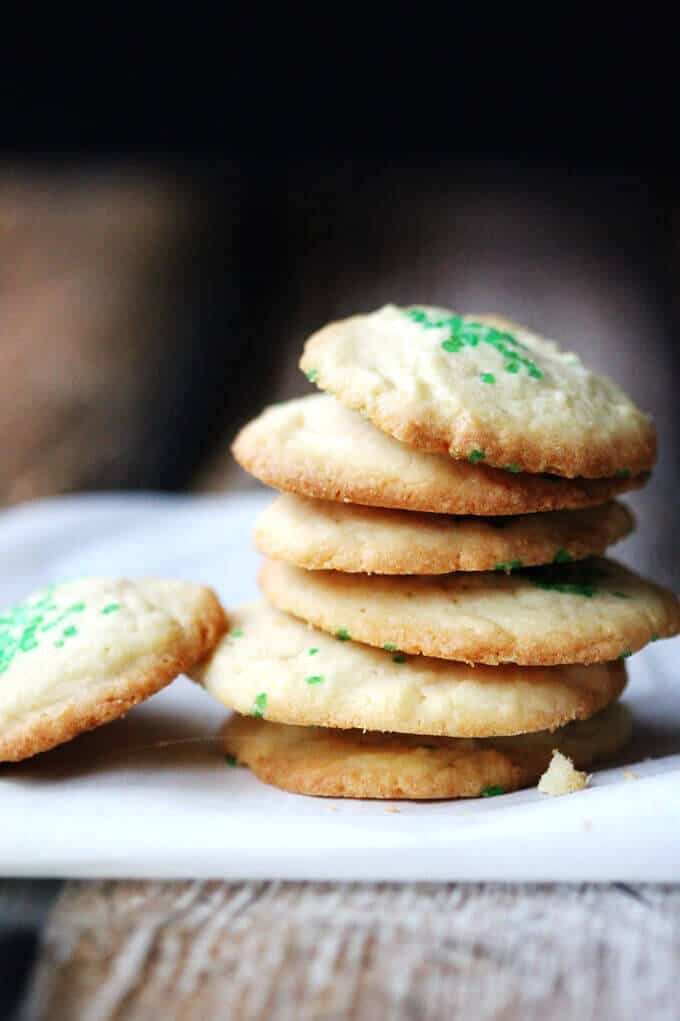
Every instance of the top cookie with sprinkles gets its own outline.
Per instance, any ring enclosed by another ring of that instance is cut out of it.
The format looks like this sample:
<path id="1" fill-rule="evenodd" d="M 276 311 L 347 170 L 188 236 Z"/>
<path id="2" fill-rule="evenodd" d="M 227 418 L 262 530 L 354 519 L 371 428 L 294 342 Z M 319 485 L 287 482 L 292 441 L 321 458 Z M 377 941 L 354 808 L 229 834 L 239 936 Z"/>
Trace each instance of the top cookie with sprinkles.
<path id="1" fill-rule="evenodd" d="M 390 305 L 368 315 L 359 315 L 324 327 L 308 340 L 300 365 L 309 378 L 349 408 L 363 413 L 381 430 L 413 447 L 463 460 L 474 456 L 487 465 L 512 472 L 549 473 L 565 477 L 601 478 L 620 475 L 633 476 L 650 469 L 655 459 L 655 431 L 650 420 L 615 383 L 588 370 L 577 355 L 567 352 L 523 326 L 497 316 L 460 315 L 441 308 L 424 306 L 403 308 Z"/>
<path id="2" fill-rule="evenodd" d="M 182 581 L 88 578 L 48 587 L 7 610 L 0 611 L 0 761 L 18 761 L 58 745 L 87 730 L 116 718 L 209 655 L 227 626 L 224 611 L 210 588 Z"/>

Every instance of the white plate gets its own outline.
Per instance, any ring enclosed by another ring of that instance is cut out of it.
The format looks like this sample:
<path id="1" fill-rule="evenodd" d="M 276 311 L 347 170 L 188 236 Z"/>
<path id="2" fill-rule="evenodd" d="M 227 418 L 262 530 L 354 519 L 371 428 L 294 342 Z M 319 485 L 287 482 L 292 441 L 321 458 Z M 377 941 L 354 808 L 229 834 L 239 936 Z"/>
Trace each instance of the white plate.
<path id="1" fill-rule="evenodd" d="M 654 644 L 630 661 L 631 683 L 626 699 L 636 712 L 637 737 L 623 764 L 596 772 L 589 790 L 554 800 L 530 790 L 495 798 L 461 802 L 393 803 L 315 799 L 286 794 L 259 783 L 247 770 L 227 767 L 215 735 L 227 712 L 201 690 L 183 678 L 123 719 L 27 763 L 0 767 L 0 874 L 18 876 L 120 877 L 192 877 L 399 880 L 591 880 L 672 881 L 680 878 L 680 640 Z M 91 573 L 176 575 L 213 584 L 228 605 L 254 596 L 257 559 L 249 539 L 253 518 L 265 498 L 257 495 L 223 498 L 97 495 L 45 501 L 0 514 L 0 606 L 16 600 L 46 582 Z M 624 778 L 632 769 L 638 779 Z"/>

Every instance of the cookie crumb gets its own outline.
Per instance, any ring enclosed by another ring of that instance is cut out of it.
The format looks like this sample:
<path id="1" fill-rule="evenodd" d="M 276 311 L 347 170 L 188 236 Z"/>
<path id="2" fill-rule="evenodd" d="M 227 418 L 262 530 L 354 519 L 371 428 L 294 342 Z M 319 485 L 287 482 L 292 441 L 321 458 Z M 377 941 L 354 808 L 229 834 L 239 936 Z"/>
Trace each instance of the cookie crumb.
<path id="1" fill-rule="evenodd" d="M 400 813 L 400 809 L 397 806 L 393 805 L 389 805 L 385 808 L 385 812 L 388 813 L 392 814 L 396 814 Z"/>
<path id="2" fill-rule="evenodd" d="M 538 790 L 542 793 L 552 796 L 558 796 L 575 792 L 583 789 L 589 784 L 590 776 L 584 772 L 576 770 L 571 759 L 565 756 L 555 748 L 548 768 L 541 777 L 538 784 Z"/>
<path id="3" fill-rule="evenodd" d="M 634 781 L 640 778 L 638 774 L 632 770 L 624 770 L 623 775 L 624 780 L 629 781 Z"/>

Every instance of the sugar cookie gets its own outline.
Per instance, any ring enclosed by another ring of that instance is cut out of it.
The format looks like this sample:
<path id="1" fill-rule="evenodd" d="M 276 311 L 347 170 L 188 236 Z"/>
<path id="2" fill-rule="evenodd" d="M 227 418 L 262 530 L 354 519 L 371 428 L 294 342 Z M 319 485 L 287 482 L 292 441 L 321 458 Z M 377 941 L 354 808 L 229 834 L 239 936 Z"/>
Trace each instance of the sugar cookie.
<path id="1" fill-rule="evenodd" d="M 589 768 L 594 762 L 614 756 L 630 739 L 631 719 L 627 709 L 617 702 L 587 721 L 574 722 L 552 733 L 546 731 L 506 738 L 467 739 L 426 737 L 287 725 L 236 715 L 226 723 L 223 733 L 225 752 L 250 768 L 260 780 L 294 793 L 330 797 L 401 799 L 446 799 L 501 794 L 535 784 L 548 765 L 556 747 L 581 768 Z"/>
<path id="2" fill-rule="evenodd" d="M 226 628 L 225 614 L 212 590 L 199 585 L 178 581 L 89 578 L 46 588 L 19 605 L 0 613 L 0 761 L 17 761 L 46 750 L 120 716 L 204 658 L 212 650 Z"/>
<path id="3" fill-rule="evenodd" d="M 309 570 L 335 570 L 348 573 L 405 574 L 440 574 L 458 571 L 510 570 L 512 566 L 567 562 L 600 553 L 633 529 L 633 517 L 628 509 L 615 501 L 594 508 L 501 518 L 459 517 L 360 506 L 281 494 L 259 517 L 253 534 L 258 551 Z"/>
<path id="4" fill-rule="evenodd" d="M 561 351 L 556 344 L 518 324 L 498 316 L 457 315 L 445 309 L 430 307 L 400 308 L 390 305 L 368 315 L 359 315 L 326 326 L 308 340 L 300 365 L 308 377 L 347 407 L 365 414 L 379 429 L 412 446 L 462 459 L 481 452 L 487 465 L 511 471 L 548 472 L 567 477 L 607 477 L 623 472 L 635 475 L 650 469 L 655 459 L 655 432 L 651 422 L 615 383 L 588 370 L 576 355 Z"/>
<path id="5" fill-rule="evenodd" d="M 670 637 L 680 631 L 680 604 L 673 593 L 645 580 L 615 562 L 597 558 L 577 563 L 534 568 L 509 574 L 488 572 L 412 577 L 367 576 L 329 571 L 307 571 L 279 561 L 266 561 L 260 575 L 261 586 L 270 604 L 334 635 L 342 627 L 357 641 L 380 647 L 388 644 L 403 652 L 485 664 L 512 663 L 548 666 L 567 663 L 594 663 L 625 657 L 656 638 Z"/>
<path id="6" fill-rule="evenodd" d="M 508 666 L 498 667 L 472 666 L 423 657 L 408 658 L 391 650 L 381 650 L 349 641 L 343 628 L 333 638 L 261 602 L 230 612 L 231 628 L 207 662 L 190 672 L 216 699 L 239 712 L 282 723 L 465 737 L 499 736 L 555 728 L 573 720 L 589 718 L 617 697 L 625 685 L 624 662 L 547 668 Z"/>
<path id="7" fill-rule="evenodd" d="M 309 497 L 374 506 L 448 514 L 475 515 L 511 515 L 598 505 L 625 491 L 638 488 L 647 480 L 645 476 L 590 480 L 557 478 L 549 475 L 518 474 L 487 467 L 471 453 L 469 461 L 457 461 L 445 455 L 422 452 L 386 435 L 357 413 L 348 410 L 327 395 L 312 395 L 270 407 L 241 430 L 233 445 L 233 454 L 241 466 L 261 481 L 275 488 Z"/>

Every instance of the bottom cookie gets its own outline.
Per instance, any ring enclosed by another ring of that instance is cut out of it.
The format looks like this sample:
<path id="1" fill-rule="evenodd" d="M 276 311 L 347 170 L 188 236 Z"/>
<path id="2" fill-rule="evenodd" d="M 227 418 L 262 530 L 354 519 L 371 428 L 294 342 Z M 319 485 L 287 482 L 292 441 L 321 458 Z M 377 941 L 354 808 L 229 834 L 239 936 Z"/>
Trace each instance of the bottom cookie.
<path id="1" fill-rule="evenodd" d="M 535 784 L 548 766 L 555 748 L 570 758 L 578 769 L 589 768 L 595 761 L 612 757 L 629 741 L 632 724 L 628 710 L 617 702 L 588 720 L 574 722 L 553 732 L 545 731 L 504 738 L 467 739 L 434 737 L 280 724 L 251 717 L 235 715 L 224 725 L 223 736 L 226 753 L 253 770 L 258 779 L 293 793 L 329 797 L 420 800 L 462 798 L 509 792 Z"/>

